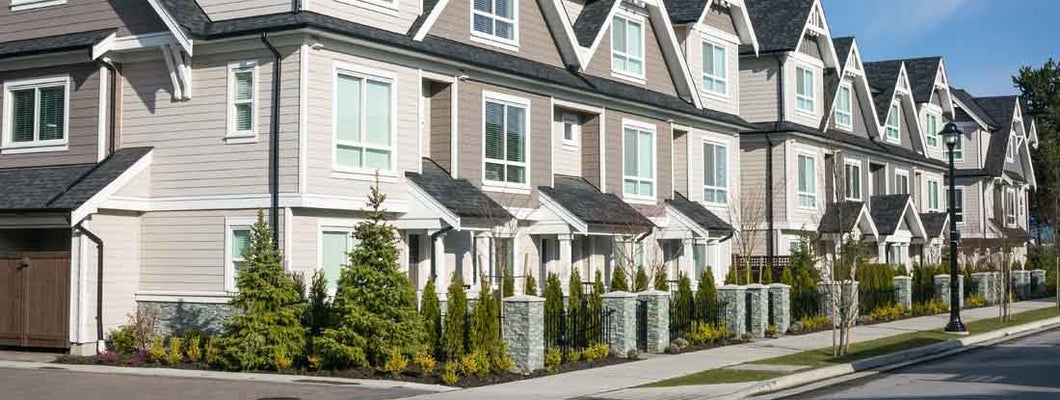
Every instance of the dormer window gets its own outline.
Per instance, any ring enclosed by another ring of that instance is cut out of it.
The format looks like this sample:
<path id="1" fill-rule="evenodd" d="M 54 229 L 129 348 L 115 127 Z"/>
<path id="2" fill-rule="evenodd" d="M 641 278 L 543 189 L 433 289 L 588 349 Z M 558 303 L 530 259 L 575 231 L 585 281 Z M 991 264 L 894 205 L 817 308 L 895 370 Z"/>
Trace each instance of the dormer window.
<path id="1" fill-rule="evenodd" d="M 1007 145 L 1006 156 L 1006 162 L 1013 163 L 1015 159 L 1016 149 L 1015 137 L 1010 137 Z"/>
<path id="2" fill-rule="evenodd" d="M 711 42 L 703 42 L 702 53 L 703 77 L 702 75 L 703 89 L 708 92 L 723 95 L 727 94 L 726 55 L 725 47 Z"/>
<path id="3" fill-rule="evenodd" d="M 472 36 L 506 45 L 518 45 L 518 0 L 472 0 L 473 4 L 472 13 Z"/>
<path id="4" fill-rule="evenodd" d="M 644 40 L 643 19 L 632 15 L 616 15 L 613 20 L 612 25 L 611 49 L 612 57 L 612 72 L 620 76 L 640 80 L 644 80 Z"/>
<path id="5" fill-rule="evenodd" d="M 851 86 L 848 84 L 842 84 L 839 89 L 836 102 L 835 118 L 835 122 L 837 126 L 849 129 L 852 127 L 852 95 Z"/>
<path id="6" fill-rule="evenodd" d="M 901 127 L 900 120 L 901 107 L 899 103 L 895 102 L 891 106 L 885 122 L 885 131 L 886 139 L 891 142 L 900 143 L 900 131 Z"/>
<path id="7" fill-rule="evenodd" d="M 930 112 L 925 115 L 924 125 L 927 143 L 931 147 L 938 147 L 939 143 L 939 116 Z"/>
<path id="8" fill-rule="evenodd" d="M 800 66 L 796 68 L 796 108 L 801 111 L 812 113 L 816 110 L 815 105 L 814 74 L 812 70 Z"/>

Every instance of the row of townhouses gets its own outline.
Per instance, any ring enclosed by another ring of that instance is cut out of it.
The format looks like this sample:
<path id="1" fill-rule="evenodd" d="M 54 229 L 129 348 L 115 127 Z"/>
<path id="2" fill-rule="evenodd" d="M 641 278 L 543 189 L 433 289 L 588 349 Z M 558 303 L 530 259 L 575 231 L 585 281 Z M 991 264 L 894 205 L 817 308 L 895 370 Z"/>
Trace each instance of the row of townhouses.
<path id="1" fill-rule="evenodd" d="M 656 266 L 671 278 L 710 271 L 720 283 L 735 255 L 784 257 L 807 232 L 826 238 L 849 234 L 873 244 L 875 260 L 901 265 L 939 260 L 946 230 L 947 146 L 938 132 L 951 121 L 964 131 L 956 145 L 958 224 L 969 261 L 990 256 L 1000 238 L 1026 237 L 1028 193 L 1035 188 L 1028 147 L 1037 145 L 1034 124 L 1014 96 L 978 97 L 951 86 L 942 57 L 865 62 L 854 38 L 831 37 L 825 10 L 814 0 L 0 0 L 0 187 L 0 299 L 0 344 L 68 347 L 74 352 L 95 352 L 97 341 L 138 307 L 156 309 L 167 320 L 214 327 L 233 290 L 254 218 L 261 210 L 275 230 L 288 271 L 322 271 L 333 284 L 355 242 L 351 230 L 366 216 L 369 188 L 376 183 L 387 196 L 385 207 L 400 235 L 401 266 L 420 290 L 433 273 L 442 292 L 455 271 L 470 286 L 508 272 L 518 279 L 555 273 L 565 280 L 574 269 L 587 281 L 599 270 L 608 284 L 616 265 Z"/>

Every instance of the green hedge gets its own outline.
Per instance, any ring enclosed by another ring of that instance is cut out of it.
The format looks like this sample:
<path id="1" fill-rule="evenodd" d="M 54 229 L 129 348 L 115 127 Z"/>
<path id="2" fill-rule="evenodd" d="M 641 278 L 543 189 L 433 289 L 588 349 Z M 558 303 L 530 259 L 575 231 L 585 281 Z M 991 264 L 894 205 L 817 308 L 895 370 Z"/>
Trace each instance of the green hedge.
<path id="1" fill-rule="evenodd" d="M 864 314 L 870 313 L 878 308 L 885 306 L 890 306 L 896 303 L 896 295 L 894 283 L 894 278 L 897 274 L 894 266 L 886 264 L 865 264 L 859 267 L 858 275 L 859 287 L 859 303 L 861 312 Z"/>

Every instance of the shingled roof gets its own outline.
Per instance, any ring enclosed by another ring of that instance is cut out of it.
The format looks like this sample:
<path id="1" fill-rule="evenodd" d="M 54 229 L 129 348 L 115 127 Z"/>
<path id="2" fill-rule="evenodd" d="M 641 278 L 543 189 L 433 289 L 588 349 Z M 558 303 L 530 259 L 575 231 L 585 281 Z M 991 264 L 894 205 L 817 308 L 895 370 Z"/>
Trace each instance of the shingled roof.
<path id="1" fill-rule="evenodd" d="M 666 0 L 666 5 L 671 21 L 676 24 L 681 24 L 698 22 L 710 0 Z"/>
<path id="2" fill-rule="evenodd" d="M 856 225 L 859 217 L 865 207 L 865 203 L 858 201 L 845 201 L 838 203 L 832 203 L 827 206 L 818 226 L 818 231 L 822 233 L 850 233 Z"/>
<path id="3" fill-rule="evenodd" d="M 845 37 L 833 38 L 833 45 L 837 53 L 839 64 L 839 66 L 845 68 L 850 52 L 856 38 L 849 36 Z"/>
<path id="4" fill-rule="evenodd" d="M 881 235 L 889 235 L 894 233 L 904 215 L 911 198 L 910 194 L 895 194 L 893 195 L 879 195 L 871 197 L 871 202 L 870 213 Z"/>
<path id="5" fill-rule="evenodd" d="M 834 129 L 830 129 L 825 132 L 800 124 L 787 121 L 756 124 L 759 129 L 741 132 L 741 136 L 779 132 L 795 132 L 814 136 L 826 140 L 837 140 L 861 149 L 890 155 L 907 160 L 912 160 L 940 167 L 949 167 L 946 163 L 940 160 L 929 158 L 912 150 L 885 142 L 876 140 L 866 137 L 852 134 Z"/>
<path id="6" fill-rule="evenodd" d="M 909 81 L 910 89 L 914 99 L 918 103 L 925 103 L 929 102 L 935 86 L 936 76 L 939 70 L 942 58 L 938 56 L 926 57 L 899 60 L 905 63 L 907 76 Z"/>
<path id="7" fill-rule="evenodd" d="M 880 121 L 886 120 L 895 91 L 902 64 L 902 60 L 889 60 L 863 63 L 865 74 L 869 84 L 873 90 L 873 100 L 878 117 Z"/>
<path id="8" fill-rule="evenodd" d="M 920 218 L 929 237 L 937 237 L 942 236 L 945 232 L 948 219 L 948 213 L 942 212 L 930 212 L 926 213 L 920 213 Z"/>
<path id="9" fill-rule="evenodd" d="M 509 220 L 514 218 L 505 208 L 483 193 L 475 186 L 467 180 L 462 178 L 454 178 L 446 170 L 429 158 L 422 158 L 422 172 L 415 172 L 409 171 L 405 173 L 408 180 L 441 204 L 458 217 L 481 218 L 500 220 Z"/>
<path id="10" fill-rule="evenodd" d="M 0 211 L 68 211 L 76 209 L 98 193 L 151 151 L 150 147 L 121 148 L 100 163 L 60 166 L 0 169 L 0 186 L 5 189 L 0 197 Z"/>
<path id="11" fill-rule="evenodd" d="M 540 192 L 549 197 L 580 220 L 590 224 L 627 227 L 637 227 L 647 229 L 653 227 L 653 223 L 620 198 L 612 193 L 603 193 L 597 188 L 581 177 L 565 175 L 554 175 L 553 187 L 543 186 L 539 187 Z"/>
<path id="12" fill-rule="evenodd" d="M 92 46 L 116 31 L 115 29 L 98 30 L 35 38 L 0 43 L 0 59 L 26 56 L 64 51 L 83 50 L 91 49 Z"/>
<path id="13" fill-rule="evenodd" d="M 965 106 L 965 112 L 978 118 L 988 125 L 990 127 L 996 127 L 996 122 L 991 118 L 989 114 L 980 107 L 973 96 L 965 90 L 950 86 L 950 93 L 955 97 L 958 102 Z"/>
<path id="14" fill-rule="evenodd" d="M 584 47 L 590 47 L 603 28 L 608 22 L 607 18 L 611 13 L 612 9 L 621 3 L 616 0 L 589 0 L 578 14 L 578 18 L 573 24 L 573 29 L 579 44 Z"/>
<path id="15" fill-rule="evenodd" d="M 746 0 L 745 4 L 759 44 L 759 49 L 761 53 L 791 51 L 796 50 L 815 0 Z M 749 47 L 745 49 L 741 46 L 741 52 L 745 53 L 751 51 Z"/>
<path id="16" fill-rule="evenodd" d="M 975 102 L 996 124 L 997 130 L 991 134 L 984 162 L 984 171 L 991 176 L 1000 176 L 1005 168 L 1005 160 L 1009 138 L 1010 138 L 1013 119 L 1018 102 L 1018 96 L 997 96 L 995 97 L 976 97 Z"/>
<path id="17" fill-rule="evenodd" d="M 691 201 L 679 192 L 674 192 L 673 198 L 665 200 L 666 204 L 670 205 L 675 210 L 691 220 L 709 232 L 718 232 L 730 236 L 735 230 L 732 225 L 726 222 L 722 219 L 699 203 Z"/>

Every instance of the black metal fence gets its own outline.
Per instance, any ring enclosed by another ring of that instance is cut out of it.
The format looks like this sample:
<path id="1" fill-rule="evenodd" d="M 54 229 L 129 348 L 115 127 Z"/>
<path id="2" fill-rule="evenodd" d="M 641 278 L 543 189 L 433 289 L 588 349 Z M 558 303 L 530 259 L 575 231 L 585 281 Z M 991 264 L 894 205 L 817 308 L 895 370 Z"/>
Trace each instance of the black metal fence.
<path id="1" fill-rule="evenodd" d="M 724 302 L 718 302 L 716 301 L 712 304 L 701 304 L 697 305 L 695 299 L 685 300 L 680 300 L 676 297 L 671 297 L 669 316 L 669 326 L 670 338 L 686 337 L 694 322 L 716 324 L 720 321 L 723 321 L 728 304 Z"/>
<path id="2" fill-rule="evenodd" d="M 545 312 L 545 344 L 547 348 L 558 348 L 565 354 L 570 350 L 580 350 L 601 342 L 612 346 L 611 339 L 612 335 L 610 329 L 613 312 L 605 309 L 598 305 L 593 305 L 586 296 L 577 307 L 565 307 L 557 313 Z"/>

